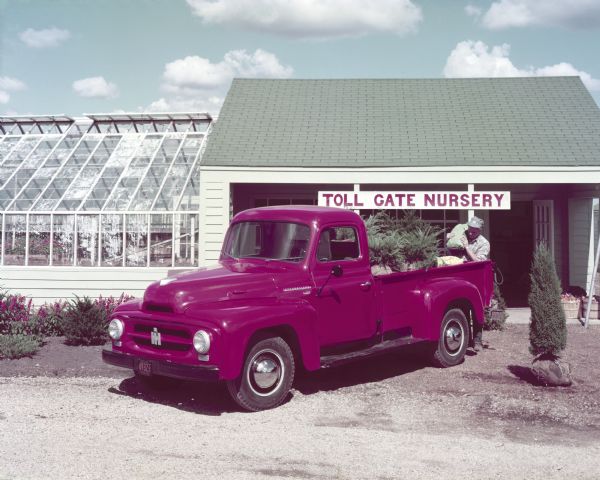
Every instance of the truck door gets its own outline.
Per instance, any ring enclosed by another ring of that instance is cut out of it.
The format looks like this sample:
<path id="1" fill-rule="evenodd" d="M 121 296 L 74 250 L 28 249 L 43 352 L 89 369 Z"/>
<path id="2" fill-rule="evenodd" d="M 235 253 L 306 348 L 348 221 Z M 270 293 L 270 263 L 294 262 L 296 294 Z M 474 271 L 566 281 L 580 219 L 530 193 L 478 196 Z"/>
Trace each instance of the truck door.
<path id="1" fill-rule="evenodd" d="M 317 292 L 311 297 L 318 314 L 318 330 L 321 347 L 371 338 L 376 334 L 375 308 L 373 300 L 374 292 L 373 277 L 370 270 L 366 233 L 364 231 L 359 232 L 356 226 L 332 225 L 320 229 L 316 251 L 311 263 Z M 337 275 L 331 273 L 335 266 Z"/>

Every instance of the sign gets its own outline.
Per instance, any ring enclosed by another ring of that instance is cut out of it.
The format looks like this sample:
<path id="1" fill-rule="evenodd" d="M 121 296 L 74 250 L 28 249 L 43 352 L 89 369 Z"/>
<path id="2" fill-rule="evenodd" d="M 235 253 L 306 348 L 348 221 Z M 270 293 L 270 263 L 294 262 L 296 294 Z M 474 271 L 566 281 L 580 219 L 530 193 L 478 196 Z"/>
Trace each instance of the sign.
<path id="1" fill-rule="evenodd" d="M 363 209 L 438 209 L 463 210 L 468 209 L 491 210 L 510 210 L 510 191 L 504 191 L 391 191 L 323 191 L 318 193 L 318 206 L 335 207 L 358 210 Z"/>

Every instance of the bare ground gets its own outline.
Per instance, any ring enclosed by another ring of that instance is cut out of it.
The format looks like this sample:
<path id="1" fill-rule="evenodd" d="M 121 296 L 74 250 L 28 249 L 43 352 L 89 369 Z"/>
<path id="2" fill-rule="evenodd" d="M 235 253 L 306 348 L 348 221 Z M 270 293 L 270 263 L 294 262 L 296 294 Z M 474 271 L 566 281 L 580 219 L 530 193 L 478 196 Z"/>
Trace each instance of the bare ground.
<path id="1" fill-rule="evenodd" d="M 171 392 L 144 391 L 128 371 L 104 365 L 100 359 L 100 347 L 68 347 L 55 338 L 34 358 L 0 362 L 0 479 L 59 478 L 181 478 L 187 476 L 230 478 L 456 478 L 468 475 L 472 478 L 597 479 L 600 471 L 600 369 L 597 364 L 600 341 L 600 327 L 569 326 L 568 348 L 563 357 L 573 366 L 574 385 L 566 388 L 547 388 L 530 383 L 527 325 L 509 325 L 505 332 L 485 332 L 486 349 L 477 355 L 470 355 L 462 365 L 446 370 L 432 368 L 413 351 L 387 355 L 329 370 L 299 375 L 290 401 L 275 410 L 251 414 L 239 412 L 222 386 L 184 383 Z"/>

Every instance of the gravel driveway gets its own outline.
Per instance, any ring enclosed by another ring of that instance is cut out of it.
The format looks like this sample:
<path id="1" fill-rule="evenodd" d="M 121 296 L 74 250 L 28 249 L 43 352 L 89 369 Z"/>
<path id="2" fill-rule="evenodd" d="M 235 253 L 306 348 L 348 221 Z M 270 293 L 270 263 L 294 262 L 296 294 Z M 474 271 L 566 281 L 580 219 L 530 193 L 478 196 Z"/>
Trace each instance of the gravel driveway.
<path id="1" fill-rule="evenodd" d="M 519 358 L 524 327 L 510 326 L 507 332 L 488 335 L 490 349 L 449 370 L 433 369 L 411 354 L 389 355 L 330 370 L 300 376 L 289 402 L 274 410 L 255 413 L 238 412 L 221 385 L 182 384 L 175 392 L 145 391 L 125 370 L 99 370 L 103 376 L 72 375 L 27 377 L 3 376 L 0 362 L 0 479 L 214 478 L 385 479 L 493 478 L 536 479 L 597 479 L 600 468 L 600 417 L 596 367 L 575 368 L 576 385 L 568 389 L 547 389 L 528 384 L 517 364 L 530 360 L 525 350 Z M 596 356 L 600 330 L 582 337 Z M 584 362 L 579 351 L 566 353 L 571 362 Z M 506 359 L 508 350 L 511 364 L 498 367 L 499 359 Z"/>

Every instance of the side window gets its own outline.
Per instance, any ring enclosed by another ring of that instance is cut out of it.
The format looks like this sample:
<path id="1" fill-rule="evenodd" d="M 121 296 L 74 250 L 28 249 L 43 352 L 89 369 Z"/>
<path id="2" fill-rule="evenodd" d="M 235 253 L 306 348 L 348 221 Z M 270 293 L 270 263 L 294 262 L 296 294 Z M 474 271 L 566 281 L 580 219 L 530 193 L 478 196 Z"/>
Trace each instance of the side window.
<path id="1" fill-rule="evenodd" d="M 350 260 L 358 258 L 360 253 L 356 229 L 352 227 L 329 227 L 321 232 L 317 249 L 317 257 L 318 261 L 323 262 L 345 260 Z"/>

